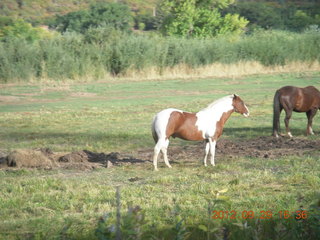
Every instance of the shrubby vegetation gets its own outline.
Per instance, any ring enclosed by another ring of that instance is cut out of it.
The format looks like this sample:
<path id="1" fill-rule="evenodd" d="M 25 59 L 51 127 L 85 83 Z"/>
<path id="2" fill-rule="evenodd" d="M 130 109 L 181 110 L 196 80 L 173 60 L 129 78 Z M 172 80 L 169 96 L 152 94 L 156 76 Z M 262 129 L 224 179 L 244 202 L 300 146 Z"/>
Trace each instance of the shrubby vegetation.
<path id="1" fill-rule="evenodd" d="M 248 22 L 247 20 L 237 14 L 232 14 L 228 13 L 224 16 L 221 15 L 221 9 L 226 8 L 233 0 L 207 1 L 198 1 L 194 0 L 186 1 L 163 0 L 160 5 L 160 29 L 164 35 L 171 35 L 187 37 L 214 37 L 214 36 L 232 33 L 237 34 L 241 33 Z"/>
<path id="2" fill-rule="evenodd" d="M 55 22 L 50 26 L 61 32 L 67 32 L 65 31 L 74 32 L 79 32 L 83 33 L 92 28 L 96 28 L 102 26 L 106 26 L 114 28 L 120 30 L 124 31 L 128 31 L 132 25 L 132 19 L 129 7 L 127 5 L 115 3 L 98 3 L 89 7 L 91 9 L 74 12 L 72 12 L 62 16 L 58 16 Z"/>
<path id="3" fill-rule="evenodd" d="M 0 42 L 0 76 L 1 82 L 20 81 L 27 81 L 33 79 L 79 79 L 87 77 L 100 78 L 106 74 L 121 75 L 130 70 L 147 70 L 152 67 L 157 69 L 160 75 L 164 68 L 185 64 L 192 68 L 218 62 L 223 63 L 233 63 L 241 61 L 257 61 L 265 65 L 283 65 L 295 61 L 312 62 L 320 59 L 320 33 L 318 29 L 311 29 L 302 34 L 279 31 L 259 31 L 251 35 L 245 36 L 230 40 L 226 35 L 213 39 L 188 39 L 173 37 L 163 37 L 156 35 L 139 35 L 127 33 L 108 28 L 89 29 L 85 34 L 67 33 L 59 37 L 44 39 L 31 43 L 26 40 L 13 39 L 9 41 Z"/>
<path id="4" fill-rule="evenodd" d="M 295 31 L 302 31 L 307 28 L 311 25 L 320 25 L 320 3 L 313 2 L 309 1 L 263 1 L 238 1 L 237 4 L 230 5 L 227 9 L 224 10 L 224 13 L 235 13 L 239 14 L 245 18 L 249 21 L 248 25 L 249 29 L 261 28 L 266 29 L 277 29 Z"/>
<path id="5" fill-rule="evenodd" d="M 42 39 L 49 38 L 54 36 L 54 32 L 50 32 L 45 30 L 40 27 L 34 27 L 29 23 L 28 23 L 21 19 L 14 20 L 9 18 L 3 17 L 1 18 L 0 19 L 0 40 L 5 41 L 13 41 L 16 39 L 23 39 L 29 42 L 31 42 Z"/>

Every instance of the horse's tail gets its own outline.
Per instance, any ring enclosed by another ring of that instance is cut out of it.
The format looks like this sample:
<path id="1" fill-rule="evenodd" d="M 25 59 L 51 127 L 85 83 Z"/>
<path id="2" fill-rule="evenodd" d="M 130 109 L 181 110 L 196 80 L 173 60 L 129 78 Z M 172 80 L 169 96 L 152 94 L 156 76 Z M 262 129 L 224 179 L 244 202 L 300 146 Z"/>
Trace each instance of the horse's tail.
<path id="1" fill-rule="evenodd" d="M 156 121 L 157 117 L 155 116 L 153 119 L 151 126 L 152 135 L 155 142 L 156 144 L 158 141 L 158 134 L 157 134 L 155 129 Z"/>
<path id="2" fill-rule="evenodd" d="M 273 136 L 278 136 L 278 134 L 280 130 L 280 115 L 281 109 L 280 98 L 280 94 L 279 90 L 277 90 L 274 97 L 273 106 Z"/>

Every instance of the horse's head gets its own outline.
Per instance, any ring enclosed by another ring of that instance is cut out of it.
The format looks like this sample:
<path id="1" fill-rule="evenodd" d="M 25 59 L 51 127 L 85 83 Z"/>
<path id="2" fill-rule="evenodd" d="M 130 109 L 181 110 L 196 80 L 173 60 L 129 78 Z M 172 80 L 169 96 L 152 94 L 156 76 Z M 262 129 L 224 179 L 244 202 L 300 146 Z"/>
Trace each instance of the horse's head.
<path id="1" fill-rule="evenodd" d="M 246 117 L 250 116 L 249 115 L 249 110 L 243 101 L 238 95 L 234 94 L 233 99 L 232 106 L 233 104 L 234 110 L 234 111 L 241 114 Z"/>

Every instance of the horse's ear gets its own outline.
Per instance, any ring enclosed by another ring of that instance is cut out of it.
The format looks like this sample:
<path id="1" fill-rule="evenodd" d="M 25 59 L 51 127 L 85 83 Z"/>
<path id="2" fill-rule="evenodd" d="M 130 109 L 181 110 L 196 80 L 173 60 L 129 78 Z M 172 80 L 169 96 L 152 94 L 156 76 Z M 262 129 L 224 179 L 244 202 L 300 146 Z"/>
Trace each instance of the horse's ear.
<path id="1" fill-rule="evenodd" d="M 233 98 L 235 99 L 239 96 L 237 94 L 233 94 Z"/>

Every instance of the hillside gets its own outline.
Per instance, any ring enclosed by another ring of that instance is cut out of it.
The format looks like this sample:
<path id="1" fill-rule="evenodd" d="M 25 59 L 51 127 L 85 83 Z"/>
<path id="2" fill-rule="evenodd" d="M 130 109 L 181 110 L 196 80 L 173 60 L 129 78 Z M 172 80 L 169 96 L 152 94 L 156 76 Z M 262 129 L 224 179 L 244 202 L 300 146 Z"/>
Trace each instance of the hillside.
<path id="1" fill-rule="evenodd" d="M 115 2 L 115 1 L 123 3 L 128 4 L 135 13 L 143 13 L 141 14 L 149 13 L 151 14 L 153 10 L 156 5 L 160 0 L 76 0 L 78 1 L 70 0 L 0 0 L 0 16 L 6 16 L 18 18 L 22 18 L 30 22 L 35 23 L 45 23 L 50 20 L 53 16 L 57 15 L 63 15 L 70 12 L 85 9 L 91 4 L 97 2 Z M 285 4 L 288 5 L 294 5 L 298 7 L 310 10 L 314 9 L 315 5 L 319 6 L 318 5 L 317 1 L 311 0 L 297 1 L 271 0 L 261 0 L 257 2 L 265 2 L 272 6 L 277 6 Z M 250 0 L 239 0 L 235 2 L 250 2 Z"/>
<path id="2" fill-rule="evenodd" d="M 0 0 L 0 16 L 8 16 L 12 17 L 21 18 L 33 23 L 42 23 L 47 21 L 51 18 L 57 14 L 63 15 L 69 12 L 76 11 L 87 8 L 91 4 L 102 0 L 80 0 L 75 1 L 71 0 Z M 152 12 L 155 5 L 158 0 L 126 0 L 124 1 L 118 0 L 118 2 L 122 2 L 129 5 L 133 11 L 147 12 L 148 11 Z M 114 2 L 114 0 L 103 0 L 105 2 Z"/>

